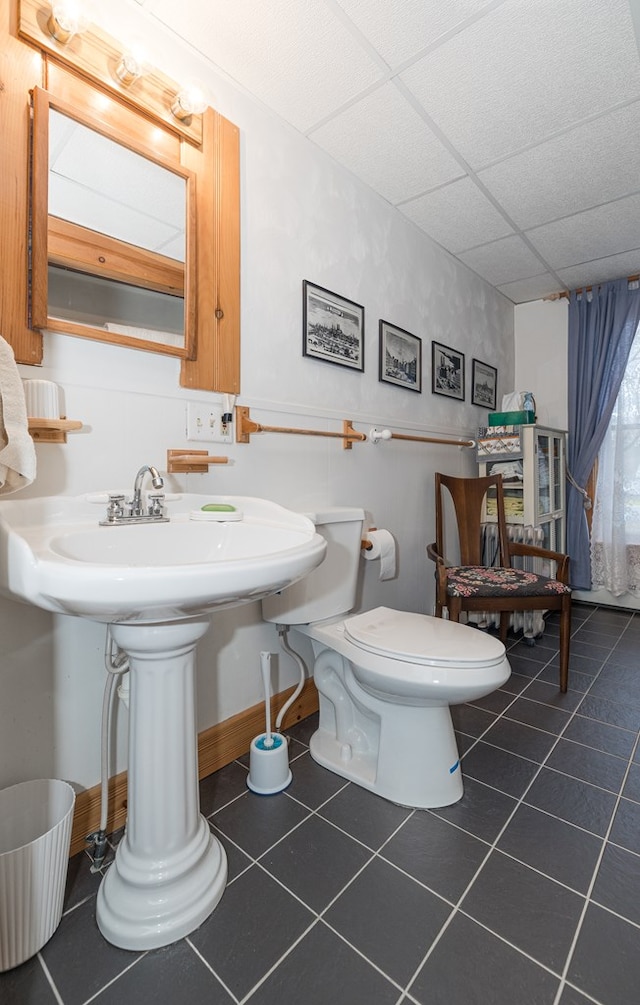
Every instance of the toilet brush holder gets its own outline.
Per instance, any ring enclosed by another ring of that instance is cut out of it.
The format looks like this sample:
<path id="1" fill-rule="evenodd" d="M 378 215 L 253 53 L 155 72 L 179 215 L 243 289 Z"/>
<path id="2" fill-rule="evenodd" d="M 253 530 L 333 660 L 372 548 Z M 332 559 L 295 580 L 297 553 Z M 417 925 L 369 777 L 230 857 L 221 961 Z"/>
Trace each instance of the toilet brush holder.
<path id="1" fill-rule="evenodd" d="M 275 732 L 270 734 L 264 733 L 259 735 L 252 741 L 250 749 L 250 767 L 247 783 L 250 790 L 258 794 L 266 795 L 275 794 L 282 791 L 290 784 L 292 777 L 288 757 L 288 744 L 286 738 L 279 733 Z"/>

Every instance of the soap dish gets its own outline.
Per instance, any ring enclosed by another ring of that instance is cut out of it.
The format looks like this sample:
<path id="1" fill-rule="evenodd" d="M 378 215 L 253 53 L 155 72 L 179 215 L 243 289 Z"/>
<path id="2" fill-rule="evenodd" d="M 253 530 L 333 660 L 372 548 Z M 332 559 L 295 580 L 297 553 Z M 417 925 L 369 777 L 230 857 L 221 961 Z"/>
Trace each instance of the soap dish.
<path id="1" fill-rule="evenodd" d="M 242 510 L 235 509 L 230 511 L 220 510 L 191 510 L 189 516 L 190 520 L 205 522 L 228 522 L 241 521 L 244 515 Z"/>

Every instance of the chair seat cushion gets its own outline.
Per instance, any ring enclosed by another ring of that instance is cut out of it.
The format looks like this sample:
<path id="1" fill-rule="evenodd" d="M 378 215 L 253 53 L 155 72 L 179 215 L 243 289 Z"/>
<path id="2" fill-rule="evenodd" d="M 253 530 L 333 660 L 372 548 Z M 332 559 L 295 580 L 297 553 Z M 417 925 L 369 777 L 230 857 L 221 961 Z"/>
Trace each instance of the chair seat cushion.
<path id="1" fill-rule="evenodd" d="M 570 588 L 557 580 L 533 573 L 511 568 L 487 568 L 483 566 L 465 566 L 447 568 L 447 595 L 464 598 L 479 597 L 501 597 L 506 595 L 521 597 L 537 597 L 553 594 L 567 594 L 571 592 Z"/>

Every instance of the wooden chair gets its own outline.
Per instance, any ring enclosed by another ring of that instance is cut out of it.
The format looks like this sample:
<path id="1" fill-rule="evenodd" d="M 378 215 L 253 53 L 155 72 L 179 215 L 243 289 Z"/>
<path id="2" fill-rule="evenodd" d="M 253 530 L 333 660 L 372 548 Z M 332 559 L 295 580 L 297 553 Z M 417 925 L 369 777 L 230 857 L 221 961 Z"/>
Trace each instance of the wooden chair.
<path id="1" fill-rule="evenodd" d="M 471 478 L 458 478 L 435 473 L 436 510 L 436 541 L 427 547 L 427 554 L 436 564 L 436 616 L 441 618 L 445 607 L 451 620 L 458 623 L 462 611 L 500 612 L 500 638 L 505 644 L 511 611 L 538 610 L 560 610 L 560 691 L 567 692 L 571 620 L 571 592 L 568 582 L 569 557 L 565 554 L 507 540 L 502 475 Z M 488 489 L 495 489 L 497 506 L 498 550 L 498 567 L 486 568 L 481 561 L 481 529 L 483 501 Z M 461 564 L 454 566 L 444 558 L 444 508 L 443 487 L 448 490 L 452 498 L 457 522 Z M 512 568 L 511 559 L 515 556 L 538 557 L 556 564 L 556 579 Z"/>

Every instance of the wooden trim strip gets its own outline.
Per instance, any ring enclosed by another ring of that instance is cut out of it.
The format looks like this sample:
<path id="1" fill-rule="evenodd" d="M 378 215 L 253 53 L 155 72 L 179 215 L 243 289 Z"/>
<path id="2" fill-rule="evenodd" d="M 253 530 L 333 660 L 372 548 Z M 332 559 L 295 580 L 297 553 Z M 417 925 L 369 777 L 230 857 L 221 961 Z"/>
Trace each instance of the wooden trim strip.
<path id="1" fill-rule="evenodd" d="M 29 180 L 30 113 L 29 106 L 29 89 L 42 84 L 43 62 L 32 49 L 14 37 L 16 11 L 13 3 L 1 3 L 0 8 L 0 94 L 2 130 L 0 146 L 0 258 L 2 265 L 2 290 L 0 296 L 0 332 L 13 348 L 16 362 L 32 365 L 41 364 L 43 355 L 43 340 L 40 332 L 33 331 L 28 323 L 29 282 L 29 226 L 28 211 L 30 187 Z"/>
<path id="2" fill-rule="evenodd" d="M 261 702 L 200 733 L 198 739 L 199 778 L 204 778 L 248 752 L 253 738 L 264 731 L 264 703 Z M 70 855 L 74 855 L 86 848 L 86 836 L 99 828 L 101 807 L 101 786 L 98 784 L 90 789 L 77 793 L 72 829 Z M 127 794 L 127 773 L 123 772 L 109 779 L 109 807 L 107 832 L 111 833 L 124 825 L 126 820 Z M 318 694 L 313 678 L 308 678 L 300 695 L 286 713 L 283 724 L 284 729 L 289 728 L 318 710 Z M 294 690 L 295 685 L 271 699 L 271 708 L 274 719 Z"/>
<path id="3" fill-rule="evenodd" d="M 180 386 L 237 394 L 240 389 L 240 135 L 238 127 L 209 108 L 203 116 L 203 145 L 202 152 L 186 142 L 183 146 L 183 163 L 197 173 L 197 298 L 196 339 L 195 352 L 182 363 Z"/>
<path id="4" fill-rule="evenodd" d="M 563 290 L 549 295 L 542 298 L 545 301 L 555 301 L 561 299 L 570 299 L 570 291 Z M 640 281 L 640 274 L 627 276 L 627 283 L 634 283 Z M 574 292 L 578 293 L 591 292 L 594 287 L 590 285 L 583 288 L 577 288 Z M 597 286 L 601 284 L 594 284 Z"/>
<path id="5" fill-rule="evenodd" d="M 48 221 L 48 259 L 52 264 L 80 271 L 95 276 L 183 298 L 185 290 L 185 264 L 161 254 L 144 249 L 49 214 Z"/>

